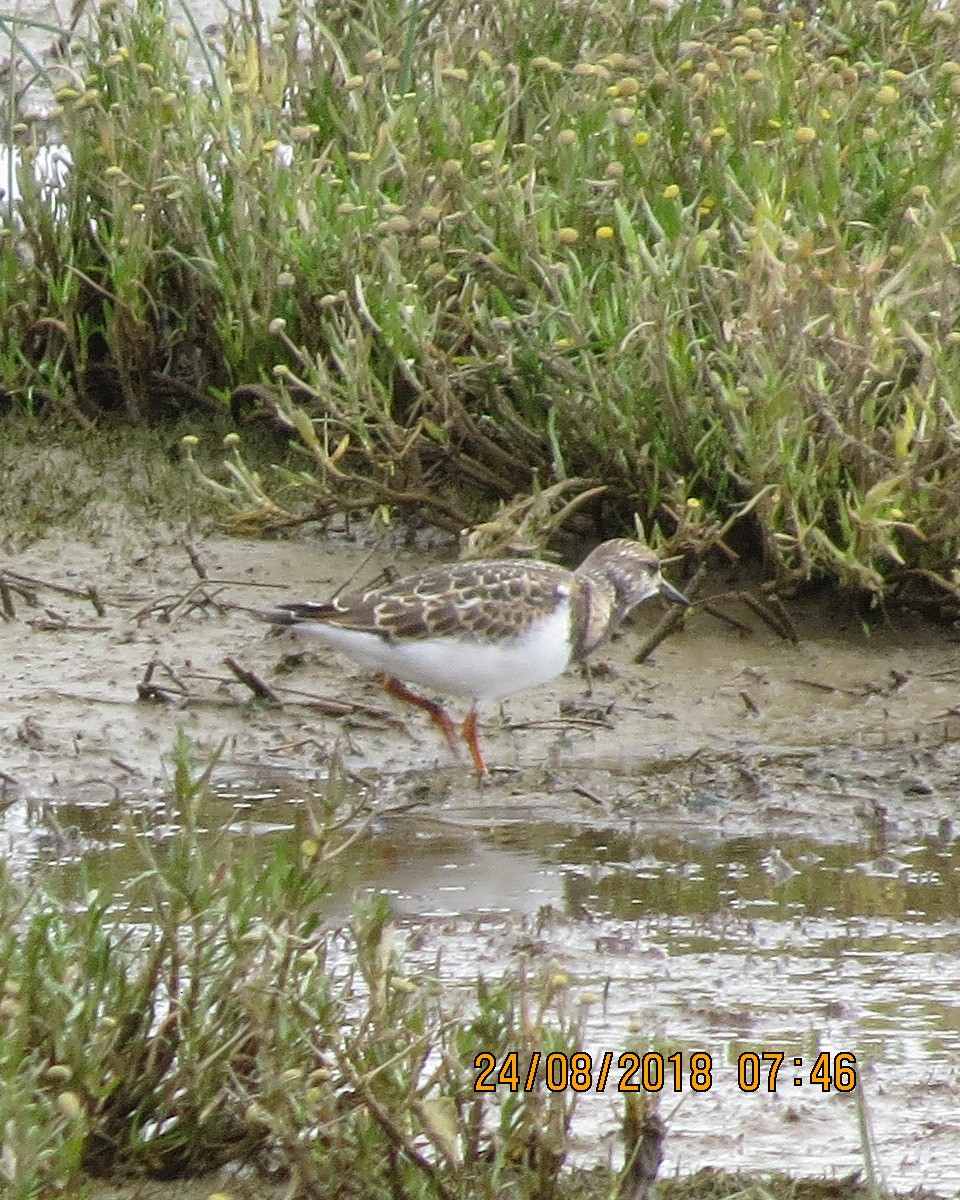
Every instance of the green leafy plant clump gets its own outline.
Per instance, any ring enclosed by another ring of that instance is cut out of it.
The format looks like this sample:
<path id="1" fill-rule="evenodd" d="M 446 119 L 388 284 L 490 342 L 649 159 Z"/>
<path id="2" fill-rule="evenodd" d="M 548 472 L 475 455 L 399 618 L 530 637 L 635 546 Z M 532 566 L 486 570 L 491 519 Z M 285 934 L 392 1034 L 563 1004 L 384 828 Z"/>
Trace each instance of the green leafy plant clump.
<path id="1" fill-rule="evenodd" d="M 6 318 L 0 337 L 0 381 L 24 405 L 54 404 L 88 421 L 110 408 L 138 421 L 171 411 L 228 411 L 239 426 L 265 413 L 291 438 L 294 457 L 262 480 L 236 451 L 222 494 L 244 523 L 279 523 L 351 509 L 408 514 L 455 532 L 485 522 L 489 548 L 530 549 L 567 520 L 622 527 L 635 510 L 677 548 L 704 549 L 736 528 L 729 550 L 762 555 L 774 585 L 785 591 L 820 577 L 880 600 L 903 598 L 949 617 L 960 605 L 955 569 L 960 531 L 957 110 L 960 98 L 956 12 L 925 1 L 730 4 L 716 0 L 651 0 L 627 6 L 587 0 L 549 10 L 525 0 L 484 7 L 363 0 L 353 6 L 286 4 L 271 24 L 253 7 L 203 39 L 167 0 L 140 0 L 132 7 L 100 5 L 68 68 L 52 68 L 56 124 L 73 160 L 62 186 L 51 188 L 32 169 L 50 120 L 16 122 L 22 196 L 0 268 Z"/>
<path id="2" fill-rule="evenodd" d="M 212 767 L 196 765 L 184 740 L 176 749 L 169 805 L 179 835 L 158 847 L 143 831 L 144 868 L 119 897 L 104 892 L 91 865 L 84 895 L 64 897 L 23 887 L 0 863 L 0 1189 L 9 1200 L 78 1193 L 85 1180 L 133 1177 L 173 1180 L 197 1177 L 224 1165 L 247 1166 L 292 1196 L 437 1197 L 580 1195 L 567 1164 L 572 1097 L 542 1089 L 501 1098 L 473 1091 L 475 1055 L 532 1047 L 568 1052 L 577 1039 L 579 1017 L 554 969 L 534 978 L 514 969 L 492 984 L 478 980 L 473 995 L 445 988 L 439 976 L 408 973 L 400 962 L 395 931 L 382 898 L 360 908 L 348 929 L 324 929 L 325 897 L 335 861 L 365 829 L 336 776 L 312 812 L 313 829 L 297 849 L 279 846 L 264 858 L 226 836 L 203 838 L 202 810 Z"/>

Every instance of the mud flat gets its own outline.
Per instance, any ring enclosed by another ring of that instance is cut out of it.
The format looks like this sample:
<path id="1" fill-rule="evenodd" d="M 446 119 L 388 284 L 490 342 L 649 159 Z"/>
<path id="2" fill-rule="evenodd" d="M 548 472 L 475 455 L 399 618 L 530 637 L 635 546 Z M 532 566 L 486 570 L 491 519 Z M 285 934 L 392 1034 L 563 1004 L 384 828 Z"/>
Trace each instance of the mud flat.
<path id="1" fill-rule="evenodd" d="M 748 636 L 699 611 L 640 668 L 632 664 L 637 644 L 659 615 L 657 604 L 645 605 L 586 677 L 577 673 L 512 700 L 485 725 L 492 781 L 478 791 L 467 764 L 453 761 L 422 714 L 402 711 L 349 663 L 255 622 L 241 606 L 328 595 L 356 571 L 365 580 L 390 561 L 411 570 L 423 559 L 346 540 L 266 542 L 207 535 L 188 545 L 158 530 L 121 526 L 95 543 L 53 535 L 3 555 L 8 604 L 0 635 L 6 699 L 0 725 L 3 753 L 2 851 L 19 870 L 52 882 L 94 855 L 119 892 L 131 871 L 132 814 L 160 814 L 172 743 L 182 727 L 200 758 L 227 741 L 209 805 L 209 825 L 264 839 L 298 835 L 300 816 L 335 754 L 375 816 L 330 906 L 334 922 L 357 891 L 383 890 L 391 897 L 412 968 L 440 961 L 453 987 L 525 954 L 554 964 L 572 995 L 589 1006 L 587 1050 L 598 1064 L 606 1052 L 708 1053 L 714 1077 L 707 1091 L 692 1092 L 687 1070 L 662 1093 L 669 1130 L 665 1171 L 717 1166 L 812 1173 L 863 1169 L 859 1122 L 868 1118 L 881 1176 L 890 1188 L 925 1186 L 948 1194 L 960 1184 L 960 1131 L 944 1114 L 957 1111 L 960 1052 L 960 853 L 954 836 L 960 790 L 957 644 L 951 632 L 900 622 L 865 633 L 856 619 L 812 608 L 791 610 L 802 640 L 791 646 L 755 620 Z M 579 1128 L 586 1159 L 613 1140 L 616 1088 L 614 1079 L 601 1094 L 581 1098 Z M 744 1054 L 784 1053 L 774 1090 L 741 1091 Z M 859 1087 L 839 1093 L 834 1069 L 840 1053 L 856 1055 Z M 824 1052 L 832 1074 L 827 1091 L 810 1077 Z M 253 695 L 259 681 L 281 704 Z"/>

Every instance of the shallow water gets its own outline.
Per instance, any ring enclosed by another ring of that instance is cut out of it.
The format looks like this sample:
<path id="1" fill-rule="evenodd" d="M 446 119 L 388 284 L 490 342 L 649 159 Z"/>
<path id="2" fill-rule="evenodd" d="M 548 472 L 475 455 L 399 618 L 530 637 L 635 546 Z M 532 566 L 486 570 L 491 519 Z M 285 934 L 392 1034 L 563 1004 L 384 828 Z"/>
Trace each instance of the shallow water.
<path id="1" fill-rule="evenodd" d="M 329 904 L 331 926 L 347 920 L 356 894 L 384 892 L 406 937 L 405 969 L 440 971 L 447 986 L 470 988 L 478 970 L 492 979 L 523 955 L 567 977 L 572 998 L 590 1000 L 582 1050 L 591 1055 L 594 1087 L 580 1098 L 575 1131 L 586 1160 L 617 1152 L 618 1088 L 627 1071 L 617 1064 L 625 1051 L 658 1055 L 646 1066 L 666 1065 L 660 1106 L 669 1126 L 663 1174 L 706 1166 L 816 1173 L 864 1169 L 859 1120 L 866 1114 L 885 1185 L 905 1189 L 923 1184 L 950 1195 L 960 1186 L 960 1003 L 960 845 L 946 822 L 931 835 L 879 847 L 875 834 L 824 840 L 786 834 L 724 837 L 714 826 L 663 828 L 663 819 L 591 824 L 510 816 L 495 805 L 465 815 L 445 807 L 393 813 L 374 801 L 376 816 L 343 865 Z M 105 799 L 38 810 L 18 835 L 10 812 L 5 829 L 18 841 L 17 869 L 70 891 L 80 884 L 85 865 L 130 904 L 129 881 L 144 865 L 138 842 L 177 837 L 178 825 L 161 802 L 126 805 Z M 202 808 L 209 833 L 273 845 L 276 839 L 301 840 L 315 785 L 235 779 L 218 786 Z M 691 1054 L 708 1054 L 712 1077 L 704 1091 L 691 1088 Z M 838 1092 L 844 1063 L 856 1070 L 857 1088 Z M 610 1069 L 601 1094 L 595 1086 L 606 1053 Z M 771 1054 L 784 1056 L 770 1091 Z"/>

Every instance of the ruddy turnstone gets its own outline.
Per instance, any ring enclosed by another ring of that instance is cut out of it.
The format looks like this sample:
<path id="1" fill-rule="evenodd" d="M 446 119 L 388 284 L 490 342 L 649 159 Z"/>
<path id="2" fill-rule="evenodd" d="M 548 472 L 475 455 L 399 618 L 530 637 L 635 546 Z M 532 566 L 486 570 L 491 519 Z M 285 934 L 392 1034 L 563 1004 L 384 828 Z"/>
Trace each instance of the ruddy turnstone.
<path id="1" fill-rule="evenodd" d="M 257 615 L 263 620 L 311 633 L 378 675 L 387 692 L 428 712 L 455 753 L 458 748 L 456 724 L 441 705 L 406 688 L 406 682 L 474 702 L 460 729 L 480 777 L 488 773 L 478 739 L 478 707 L 549 680 L 597 649 L 636 605 L 657 593 L 678 604 L 689 605 L 687 598 L 661 577 L 659 559 L 642 541 L 615 538 L 601 544 L 573 571 L 541 561 L 512 559 L 463 562 L 433 567 L 386 585 L 322 603 L 294 602 Z"/>

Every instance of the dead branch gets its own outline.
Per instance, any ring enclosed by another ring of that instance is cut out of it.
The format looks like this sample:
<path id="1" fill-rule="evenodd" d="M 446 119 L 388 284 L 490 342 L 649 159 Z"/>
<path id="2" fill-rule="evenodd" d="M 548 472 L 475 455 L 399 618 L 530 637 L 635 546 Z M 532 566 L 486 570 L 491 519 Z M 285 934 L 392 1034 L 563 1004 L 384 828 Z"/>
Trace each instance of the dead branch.
<path id="1" fill-rule="evenodd" d="M 687 610 L 679 605 L 671 605 L 671 610 L 667 612 L 658 624 L 643 641 L 633 660 L 634 664 L 638 665 L 644 662 L 667 636 L 682 624 Z M 695 597 L 706 574 L 706 564 L 700 563 L 686 588 L 687 597 Z"/>
<path id="2" fill-rule="evenodd" d="M 18 592 L 28 603 L 36 604 L 36 592 L 45 590 L 83 600 L 92 604 L 98 616 L 102 617 L 106 615 L 106 607 L 95 585 L 78 588 L 22 574 L 5 568 L 0 571 L 0 592 L 5 616 L 11 617 L 9 610 L 12 606 L 12 601 L 8 604 L 11 592 Z"/>
<path id="3" fill-rule="evenodd" d="M 228 656 L 223 660 L 225 664 L 241 683 L 248 687 L 256 698 L 276 707 L 282 707 L 282 702 L 273 690 L 255 673 L 245 668 L 232 656 Z"/>

